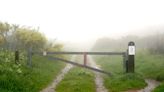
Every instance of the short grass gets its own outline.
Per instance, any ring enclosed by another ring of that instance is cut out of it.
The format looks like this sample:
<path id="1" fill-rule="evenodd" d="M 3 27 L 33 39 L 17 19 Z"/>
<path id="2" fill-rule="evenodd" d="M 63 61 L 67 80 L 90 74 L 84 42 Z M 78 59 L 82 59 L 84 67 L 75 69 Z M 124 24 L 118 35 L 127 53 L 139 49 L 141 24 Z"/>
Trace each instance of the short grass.
<path id="1" fill-rule="evenodd" d="M 144 80 L 140 74 L 125 74 L 125 71 L 123 67 L 123 62 L 121 61 L 123 61 L 122 57 L 116 56 L 104 56 L 100 57 L 96 56 L 95 58 L 98 65 L 99 64 L 103 70 L 111 72 L 113 75 L 113 77 L 105 76 L 104 77 L 104 81 L 105 79 L 104 83 L 106 87 L 107 88 L 112 92 L 120 92 L 132 89 L 138 89 L 142 88 L 146 86 L 146 82 L 145 84 Z"/>
<path id="2" fill-rule="evenodd" d="M 133 89 L 135 89 L 133 90 L 137 89 L 135 90 L 143 88 L 145 85 L 146 87 L 146 85 L 143 79 L 140 75 L 136 74 L 127 74 L 121 75 L 122 74 L 115 76 L 111 78 L 107 77 L 108 76 L 104 77 L 105 81 L 104 82 L 106 87 L 112 92 L 120 92 Z"/>
<path id="3" fill-rule="evenodd" d="M 55 90 L 57 91 L 55 92 L 96 92 L 94 80 L 94 74 L 90 71 L 89 70 L 77 67 L 75 67 L 71 69 L 68 73 L 68 74 L 65 75 L 64 79 L 60 82 Z"/>
<path id="4" fill-rule="evenodd" d="M 31 68 L 25 66 L 21 66 L 24 67 L 21 69 L 23 69 L 21 74 L 11 74 L 13 73 L 7 74 L 1 74 L 0 79 L 0 92 L 38 92 L 42 89 L 46 87 L 55 77 L 64 66 L 66 64 L 56 61 L 51 61 L 46 58 L 42 56 L 33 56 L 33 67 Z"/>

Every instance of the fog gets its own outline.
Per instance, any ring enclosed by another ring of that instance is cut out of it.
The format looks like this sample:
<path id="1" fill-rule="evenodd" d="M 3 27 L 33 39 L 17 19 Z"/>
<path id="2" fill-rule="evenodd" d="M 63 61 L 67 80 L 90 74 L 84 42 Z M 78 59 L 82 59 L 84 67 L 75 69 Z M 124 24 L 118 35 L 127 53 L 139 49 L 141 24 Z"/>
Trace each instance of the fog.
<path id="1" fill-rule="evenodd" d="M 45 34 L 49 39 L 57 39 L 58 42 L 64 43 L 66 48 L 69 47 L 77 47 L 82 49 L 80 50 L 89 50 L 99 38 L 108 37 L 106 38 L 120 39 L 129 35 L 135 35 L 140 37 L 144 37 L 148 35 L 156 34 L 160 34 L 164 32 L 164 12 L 163 14 L 164 5 L 163 7 L 164 1 L 162 0 L 139 0 L 135 1 L 129 0 L 84 0 L 80 1 L 74 0 L 62 0 L 58 1 L 50 0 L 16 0 L 12 1 L 6 0 L 0 0 L 1 4 L 0 9 L 1 13 L 0 14 L 0 21 L 16 24 L 24 25 L 36 28 L 39 28 L 41 32 Z"/>

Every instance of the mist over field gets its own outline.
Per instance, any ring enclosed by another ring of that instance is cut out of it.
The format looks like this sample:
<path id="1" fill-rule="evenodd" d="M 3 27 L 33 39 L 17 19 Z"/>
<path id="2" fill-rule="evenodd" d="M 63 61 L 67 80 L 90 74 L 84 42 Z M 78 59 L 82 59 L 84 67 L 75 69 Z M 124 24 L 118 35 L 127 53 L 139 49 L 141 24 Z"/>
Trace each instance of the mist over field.
<path id="1" fill-rule="evenodd" d="M 107 37 L 116 39 L 124 37 L 128 35 L 133 35 L 142 36 L 154 34 L 163 32 L 164 18 L 163 8 L 164 8 L 162 0 L 140 0 L 136 1 L 124 0 L 125 1 L 117 0 L 107 0 L 103 1 L 97 0 L 89 0 L 78 1 L 74 0 L 68 1 L 64 0 L 60 1 L 47 0 L 49 1 L 44 0 L 40 1 L 26 0 L 19 1 L 21 0 L 12 1 L 6 0 L 2 0 L 3 5 L 0 6 L 1 15 L 0 13 L 0 21 L 5 22 L 12 24 L 17 24 L 21 26 L 25 26 L 32 27 L 39 30 L 40 32 L 45 34 L 49 39 L 56 39 L 59 41 L 63 41 L 67 43 L 73 43 L 82 45 L 88 43 L 93 43 L 98 39 L 103 37 Z M 4 9 L 5 5 L 9 6 Z"/>
<path id="2" fill-rule="evenodd" d="M 71 42 L 64 42 L 63 40 L 64 46 L 64 48 L 69 49 L 76 51 L 115 51 L 126 50 L 128 45 L 128 42 L 133 41 L 135 42 L 137 50 L 149 49 L 154 49 L 154 51 L 158 49 L 159 49 L 161 50 L 158 50 L 162 52 L 164 48 L 163 49 L 164 45 L 163 43 L 164 39 L 164 28 L 160 27 L 150 27 L 146 29 L 142 29 L 135 31 L 131 31 L 125 35 L 117 37 L 117 34 L 116 37 L 106 36 L 99 37 L 95 37 L 93 40 L 89 39 L 85 41 Z"/>
<path id="3" fill-rule="evenodd" d="M 164 92 L 164 11 L 163 13 L 164 5 L 164 0 L 0 0 L 0 92 L 109 92 Z M 131 42 L 130 46 L 128 48 L 128 42 Z M 132 45 L 134 41 L 135 46 Z"/>

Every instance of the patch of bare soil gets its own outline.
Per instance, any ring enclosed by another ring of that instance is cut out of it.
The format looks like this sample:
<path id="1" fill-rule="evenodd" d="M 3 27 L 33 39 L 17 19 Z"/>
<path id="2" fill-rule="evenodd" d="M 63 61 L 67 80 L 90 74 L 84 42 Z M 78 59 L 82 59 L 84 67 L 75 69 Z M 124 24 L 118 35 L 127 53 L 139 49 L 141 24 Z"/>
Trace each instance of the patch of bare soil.
<path id="1" fill-rule="evenodd" d="M 94 72 L 95 74 L 95 80 L 96 88 L 96 92 L 108 92 L 108 90 L 104 87 L 103 80 L 103 79 L 100 73 L 98 72 Z M 99 69 L 100 69 L 96 63 L 94 61 L 92 57 L 88 56 L 88 64 L 93 67 Z"/>

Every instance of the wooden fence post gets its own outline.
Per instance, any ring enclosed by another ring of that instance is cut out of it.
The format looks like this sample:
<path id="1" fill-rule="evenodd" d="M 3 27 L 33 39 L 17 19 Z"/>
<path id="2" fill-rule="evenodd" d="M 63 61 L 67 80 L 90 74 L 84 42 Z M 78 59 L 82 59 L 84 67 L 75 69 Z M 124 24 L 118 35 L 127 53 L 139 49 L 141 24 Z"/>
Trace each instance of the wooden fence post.
<path id="1" fill-rule="evenodd" d="M 87 63 L 87 55 L 88 54 L 84 53 L 84 64 L 86 67 Z"/>
<path id="2" fill-rule="evenodd" d="M 128 73 L 127 72 L 127 64 L 128 58 L 127 57 L 127 53 L 126 51 L 123 55 L 123 68 L 124 72 Z"/>
<path id="3" fill-rule="evenodd" d="M 135 43 L 131 41 L 131 42 L 128 43 L 128 55 L 127 68 L 127 73 L 134 73 L 135 69 L 134 71 L 135 65 L 135 61 L 134 63 L 135 59 Z"/>
<path id="4" fill-rule="evenodd" d="M 18 64 L 19 62 L 19 51 L 17 49 L 15 52 L 15 64 Z"/>
<path id="5" fill-rule="evenodd" d="M 27 64 L 29 67 L 32 67 L 32 48 L 29 48 L 28 51 Z"/>

